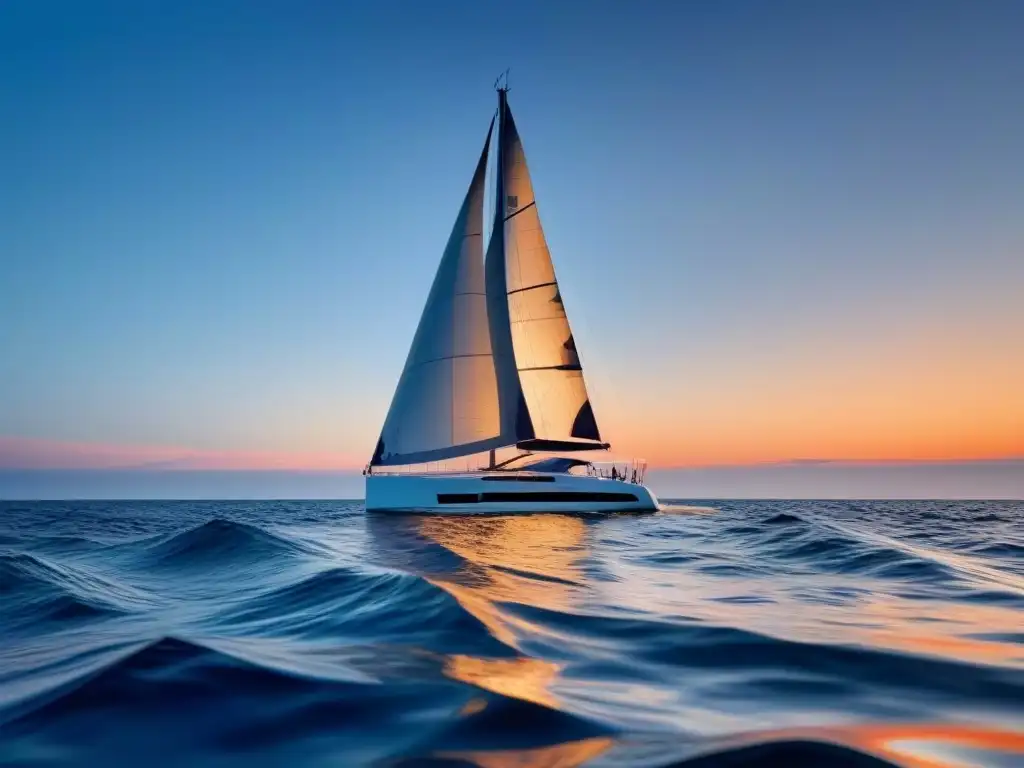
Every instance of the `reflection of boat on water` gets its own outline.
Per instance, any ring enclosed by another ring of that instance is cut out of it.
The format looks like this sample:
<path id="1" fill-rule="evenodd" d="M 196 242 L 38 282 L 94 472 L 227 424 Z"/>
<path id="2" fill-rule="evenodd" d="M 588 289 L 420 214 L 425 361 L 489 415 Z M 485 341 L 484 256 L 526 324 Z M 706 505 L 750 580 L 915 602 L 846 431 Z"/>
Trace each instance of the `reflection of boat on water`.
<path id="1" fill-rule="evenodd" d="M 484 259 L 484 195 L 491 129 L 439 266 L 366 475 L 366 510 L 443 512 L 463 514 L 562 511 L 656 511 L 659 502 L 642 483 L 646 463 L 635 461 L 603 473 L 594 462 L 579 456 L 610 448 L 600 433 L 584 379 L 583 370 L 541 224 L 522 144 L 503 87 L 499 92 L 496 138 L 495 209 L 489 244 Z"/>
<path id="2" fill-rule="evenodd" d="M 578 561 L 586 555 L 587 522 L 579 517 L 555 514 L 444 518 L 429 516 L 367 516 L 372 548 L 381 564 L 415 574 L 448 593 L 494 637 L 514 653 L 502 658 L 463 654 L 450 654 L 445 661 L 445 675 L 496 693 L 554 708 L 560 706 L 551 688 L 561 670 L 558 663 L 521 654 L 522 639 L 537 632 L 537 627 L 514 611 L 516 603 L 560 613 L 567 612 L 579 601 L 585 589 Z"/>
<path id="3" fill-rule="evenodd" d="M 557 612 L 570 611 L 586 591 L 581 561 L 588 556 L 588 521 L 585 516 L 558 514 L 516 515 L 449 518 L 423 515 L 367 516 L 372 550 L 384 560 L 382 564 L 415 574 L 451 592 L 471 594 L 480 600 L 521 604 Z"/>
<path id="4" fill-rule="evenodd" d="M 555 689 L 563 667 L 558 662 L 531 656 L 522 651 L 522 640 L 538 629 L 509 608 L 518 603 L 554 611 L 568 611 L 584 592 L 579 562 L 587 553 L 587 521 L 577 516 L 558 514 L 519 515 L 444 517 L 404 515 L 366 516 L 371 552 L 379 564 L 419 576 L 447 593 L 495 639 L 509 651 L 505 654 L 445 653 L 441 672 L 447 677 L 501 697 L 564 712 Z M 511 749 L 437 750 L 433 758 L 488 768 L 571 768 L 585 764 L 614 746 L 614 738 L 580 733 L 559 743 Z M 484 699 L 475 699 L 463 710 L 463 716 L 477 715 L 489 705 Z M 595 728 L 588 726 L 583 730 L 592 734 Z"/>

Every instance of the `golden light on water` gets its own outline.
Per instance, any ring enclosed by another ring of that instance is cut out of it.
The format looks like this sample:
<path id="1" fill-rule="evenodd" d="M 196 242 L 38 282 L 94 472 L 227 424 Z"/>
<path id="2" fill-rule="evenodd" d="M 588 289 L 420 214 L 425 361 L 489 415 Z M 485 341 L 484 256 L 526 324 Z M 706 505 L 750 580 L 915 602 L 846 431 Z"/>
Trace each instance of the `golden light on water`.
<path id="1" fill-rule="evenodd" d="M 543 628 L 501 607 L 503 603 L 520 603 L 551 611 L 566 612 L 571 610 L 582 581 L 576 562 L 584 552 L 585 524 L 577 518 L 563 515 L 527 515 L 523 516 L 444 518 L 426 516 L 416 520 L 417 533 L 457 555 L 463 565 L 449 577 L 426 576 L 430 582 L 447 592 L 468 612 L 484 624 L 493 636 L 512 649 L 520 650 L 520 637 L 544 634 Z M 557 709 L 560 703 L 550 689 L 561 669 L 557 663 L 521 656 L 514 658 L 489 658 L 454 654 L 446 658 L 443 672 L 453 678 L 499 694 Z"/>
<path id="2" fill-rule="evenodd" d="M 615 744 L 614 740 L 604 737 L 568 742 L 534 749 L 478 752 L 438 752 L 435 756 L 442 759 L 451 759 L 467 761 L 481 768 L 575 768 L 605 752 Z"/>
<path id="3" fill-rule="evenodd" d="M 554 663 L 525 657 L 505 659 L 487 658 L 457 654 L 452 654 L 445 659 L 443 671 L 449 677 L 504 696 L 553 708 L 559 708 L 558 700 L 548 689 L 557 678 L 561 667 Z"/>
<path id="4" fill-rule="evenodd" d="M 1024 733 L 982 726 L 920 723 L 902 723 L 887 725 L 869 725 L 831 728 L 783 729 L 748 734 L 742 741 L 756 742 L 768 740 L 809 739 L 825 741 L 843 745 L 886 759 L 906 768 L 962 768 L 985 764 L 985 752 L 999 754 L 1001 761 L 1016 755 L 1024 762 Z"/>

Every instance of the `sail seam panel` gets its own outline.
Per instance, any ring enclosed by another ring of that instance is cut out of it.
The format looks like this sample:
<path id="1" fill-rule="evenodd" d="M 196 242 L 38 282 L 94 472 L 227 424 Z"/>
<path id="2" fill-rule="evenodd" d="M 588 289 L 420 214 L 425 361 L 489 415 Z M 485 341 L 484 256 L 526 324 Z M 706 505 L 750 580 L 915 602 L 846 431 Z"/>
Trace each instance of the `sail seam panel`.
<path id="1" fill-rule="evenodd" d="M 511 322 L 514 324 L 520 324 L 540 322 L 548 322 L 562 319 L 565 315 L 551 315 L 553 316 L 541 317 L 531 317 L 519 318 Z M 571 334 L 571 327 L 570 332 Z"/>

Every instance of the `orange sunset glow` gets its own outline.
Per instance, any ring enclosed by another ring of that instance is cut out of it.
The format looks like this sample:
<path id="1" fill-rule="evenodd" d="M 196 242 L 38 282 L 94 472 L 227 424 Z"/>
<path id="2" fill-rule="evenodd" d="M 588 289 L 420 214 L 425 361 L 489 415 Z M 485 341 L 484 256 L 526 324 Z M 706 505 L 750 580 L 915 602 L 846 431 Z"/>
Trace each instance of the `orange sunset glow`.
<path id="1" fill-rule="evenodd" d="M 871 360 L 841 360 L 832 352 L 816 365 L 794 361 L 741 376 L 734 361 L 718 364 L 696 361 L 692 371 L 683 371 L 683 360 L 678 360 L 650 386 L 650 397 L 614 397 L 626 387 L 604 375 L 600 392 L 603 423 L 617 450 L 642 455 L 657 466 L 695 466 L 748 464 L 806 459 L 841 461 L 966 461 L 1024 457 L 1024 337 L 1007 338 L 999 350 L 970 350 L 967 344 L 929 359 L 930 350 L 877 352 Z"/>

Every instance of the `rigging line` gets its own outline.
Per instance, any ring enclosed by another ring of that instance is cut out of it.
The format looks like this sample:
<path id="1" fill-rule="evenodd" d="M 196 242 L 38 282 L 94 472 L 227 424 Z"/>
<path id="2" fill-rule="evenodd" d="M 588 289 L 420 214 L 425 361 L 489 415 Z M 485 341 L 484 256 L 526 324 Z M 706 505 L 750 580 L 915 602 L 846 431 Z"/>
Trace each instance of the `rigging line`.
<path id="1" fill-rule="evenodd" d="M 517 210 L 513 213 L 505 217 L 504 221 L 506 222 L 523 212 L 537 205 L 535 200 L 530 203 Z"/>
<path id="2" fill-rule="evenodd" d="M 516 369 L 520 372 L 531 371 L 557 370 L 566 371 L 582 371 L 582 366 L 578 364 L 562 364 L 563 365 L 529 367 Z"/>
<path id="3" fill-rule="evenodd" d="M 405 371 L 411 371 L 417 368 L 431 363 L 440 362 L 453 359 L 471 358 L 480 357 L 490 357 L 491 353 L 473 353 L 443 356 L 418 362 L 408 367 Z"/>
<path id="4" fill-rule="evenodd" d="M 499 109 L 495 108 L 492 118 L 493 130 L 498 135 L 495 141 L 496 150 L 493 154 L 495 168 L 494 173 L 495 179 L 491 179 L 496 182 L 497 170 L 497 166 L 500 156 L 500 120 Z M 487 222 L 493 222 L 495 213 L 496 203 L 496 191 L 492 191 L 489 197 L 486 192 L 494 185 L 489 185 L 485 184 L 485 195 L 490 198 L 490 207 Z M 490 166 L 491 159 L 490 154 L 487 161 Z M 493 235 L 493 231 L 489 234 Z"/>
<path id="5" fill-rule="evenodd" d="M 551 281 L 526 287 L 522 288 L 515 289 L 511 291 L 507 291 L 506 295 L 510 295 L 526 291 L 533 290 L 537 288 L 548 287 L 557 285 L 557 281 Z"/>

